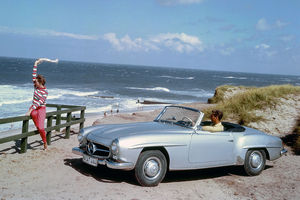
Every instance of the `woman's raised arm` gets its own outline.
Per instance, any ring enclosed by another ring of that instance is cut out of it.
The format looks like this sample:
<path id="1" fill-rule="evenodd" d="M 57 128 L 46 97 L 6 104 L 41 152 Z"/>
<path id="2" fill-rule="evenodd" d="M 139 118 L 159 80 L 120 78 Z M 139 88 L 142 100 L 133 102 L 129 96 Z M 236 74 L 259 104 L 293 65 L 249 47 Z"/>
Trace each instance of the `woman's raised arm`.
<path id="1" fill-rule="evenodd" d="M 43 62 L 47 62 L 58 63 L 58 59 L 53 60 L 46 58 L 40 58 L 36 60 L 34 64 L 32 76 L 33 76 L 32 80 L 34 81 L 32 82 L 35 82 L 37 75 L 37 66 Z"/>

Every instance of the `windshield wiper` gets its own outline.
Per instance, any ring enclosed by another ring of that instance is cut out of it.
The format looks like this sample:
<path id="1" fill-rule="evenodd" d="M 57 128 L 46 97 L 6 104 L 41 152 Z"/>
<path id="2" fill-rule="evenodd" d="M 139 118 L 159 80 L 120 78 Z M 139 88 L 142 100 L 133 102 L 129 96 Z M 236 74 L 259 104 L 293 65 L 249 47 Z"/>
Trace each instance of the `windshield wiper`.
<path id="1" fill-rule="evenodd" d="M 156 122 L 169 123 L 173 124 L 175 123 L 167 120 L 155 120 Z"/>

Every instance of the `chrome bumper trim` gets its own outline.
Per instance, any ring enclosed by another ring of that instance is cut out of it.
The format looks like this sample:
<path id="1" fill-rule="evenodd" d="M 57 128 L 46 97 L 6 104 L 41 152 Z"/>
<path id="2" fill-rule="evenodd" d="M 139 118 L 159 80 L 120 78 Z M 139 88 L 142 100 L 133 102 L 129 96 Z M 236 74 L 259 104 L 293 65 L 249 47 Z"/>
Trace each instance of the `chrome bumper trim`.
<path id="1" fill-rule="evenodd" d="M 72 153 L 73 153 L 77 155 L 83 156 L 84 151 L 78 147 L 74 147 L 73 149 L 72 147 Z"/>
<path id="2" fill-rule="evenodd" d="M 134 167 L 133 163 L 122 163 L 110 161 L 106 161 L 107 168 L 108 167 L 113 169 L 117 169 L 130 170 L 134 169 Z"/>
<path id="3" fill-rule="evenodd" d="M 98 164 L 103 165 L 105 165 L 110 168 L 115 169 L 132 170 L 134 167 L 133 163 L 121 163 L 108 160 L 104 159 L 103 160 L 99 159 L 98 160 Z M 75 148 L 72 148 L 72 153 L 76 154 L 77 155 L 83 156 L 84 152 L 83 150 L 77 147 L 73 147 Z"/>
<path id="4" fill-rule="evenodd" d="M 286 149 L 282 149 L 280 153 L 281 157 L 282 155 L 286 155 L 287 151 L 288 152 Z"/>

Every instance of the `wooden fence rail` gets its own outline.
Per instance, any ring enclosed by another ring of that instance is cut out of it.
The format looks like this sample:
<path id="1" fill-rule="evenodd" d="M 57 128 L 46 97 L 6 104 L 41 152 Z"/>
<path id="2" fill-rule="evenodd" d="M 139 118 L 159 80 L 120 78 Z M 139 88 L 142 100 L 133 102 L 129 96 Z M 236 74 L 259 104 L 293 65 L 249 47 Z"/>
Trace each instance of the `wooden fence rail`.
<path id="1" fill-rule="evenodd" d="M 66 127 L 65 139 L 70 137 L 70 129 L 71 125 L 80 124 L 79 127 L 81 130 L 84 126 L 85 117 L 85 111 L 86 107 L 84 106 L 63 105 L 53 104 L 47 104 L 47 107 L 52 107 L 58 109 L 56 111 L 48 112 L 46 113 L 47 125 L 45 129 L 47 142 L 48 145 L 51 145 L 51 131 L 53 130 L 60 131 L 60 129 Z M 25 153 L 27 150 L 27 143 L 28 137 L 39 134 L 38 130 L 32 131 L 29 132 L 29 120 L 32 118 L 29 116 L 19 116 L 17 117 L 4 118 L 0 119 L 0 125 L 3 124 L 18 122 L 22 121 L 22 131 L 20 134 L 9 136 L 4 138 L 0 138 L 0 144 L 12 141 L 21 139 L 21 153 Z M 80 117 L 78 118 L 72 117 L 72 112 L 76 112 L 80 111 Z M 60 115 L 67 113 L 67 117 L 63 117 Z M 52 124 L 54 118 L 56 122 L 54 126 Z M 62 120 L 67 121 L 61 125 Z M 1 131 L 0 134 L 1 136 Z"/>

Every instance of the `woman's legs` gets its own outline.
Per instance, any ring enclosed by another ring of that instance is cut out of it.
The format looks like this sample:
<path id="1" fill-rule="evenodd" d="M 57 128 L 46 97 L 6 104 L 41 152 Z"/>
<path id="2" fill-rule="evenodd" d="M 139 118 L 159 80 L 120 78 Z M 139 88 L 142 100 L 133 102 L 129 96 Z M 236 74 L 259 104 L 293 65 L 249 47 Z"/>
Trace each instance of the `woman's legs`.
<path id="1" fill-rule="evenodd" d="M 41 107 L 37 109 L 32 111 L 31 114 L 31 118 L 32 116 L 33 121 L 39 132 L 41 137 L 44 144 L 44 149 L 48 149 L 47 148 L 46 133 L 44 129 L 44 123 L 46 115 L 46 109 L 45 107 Z"/>

